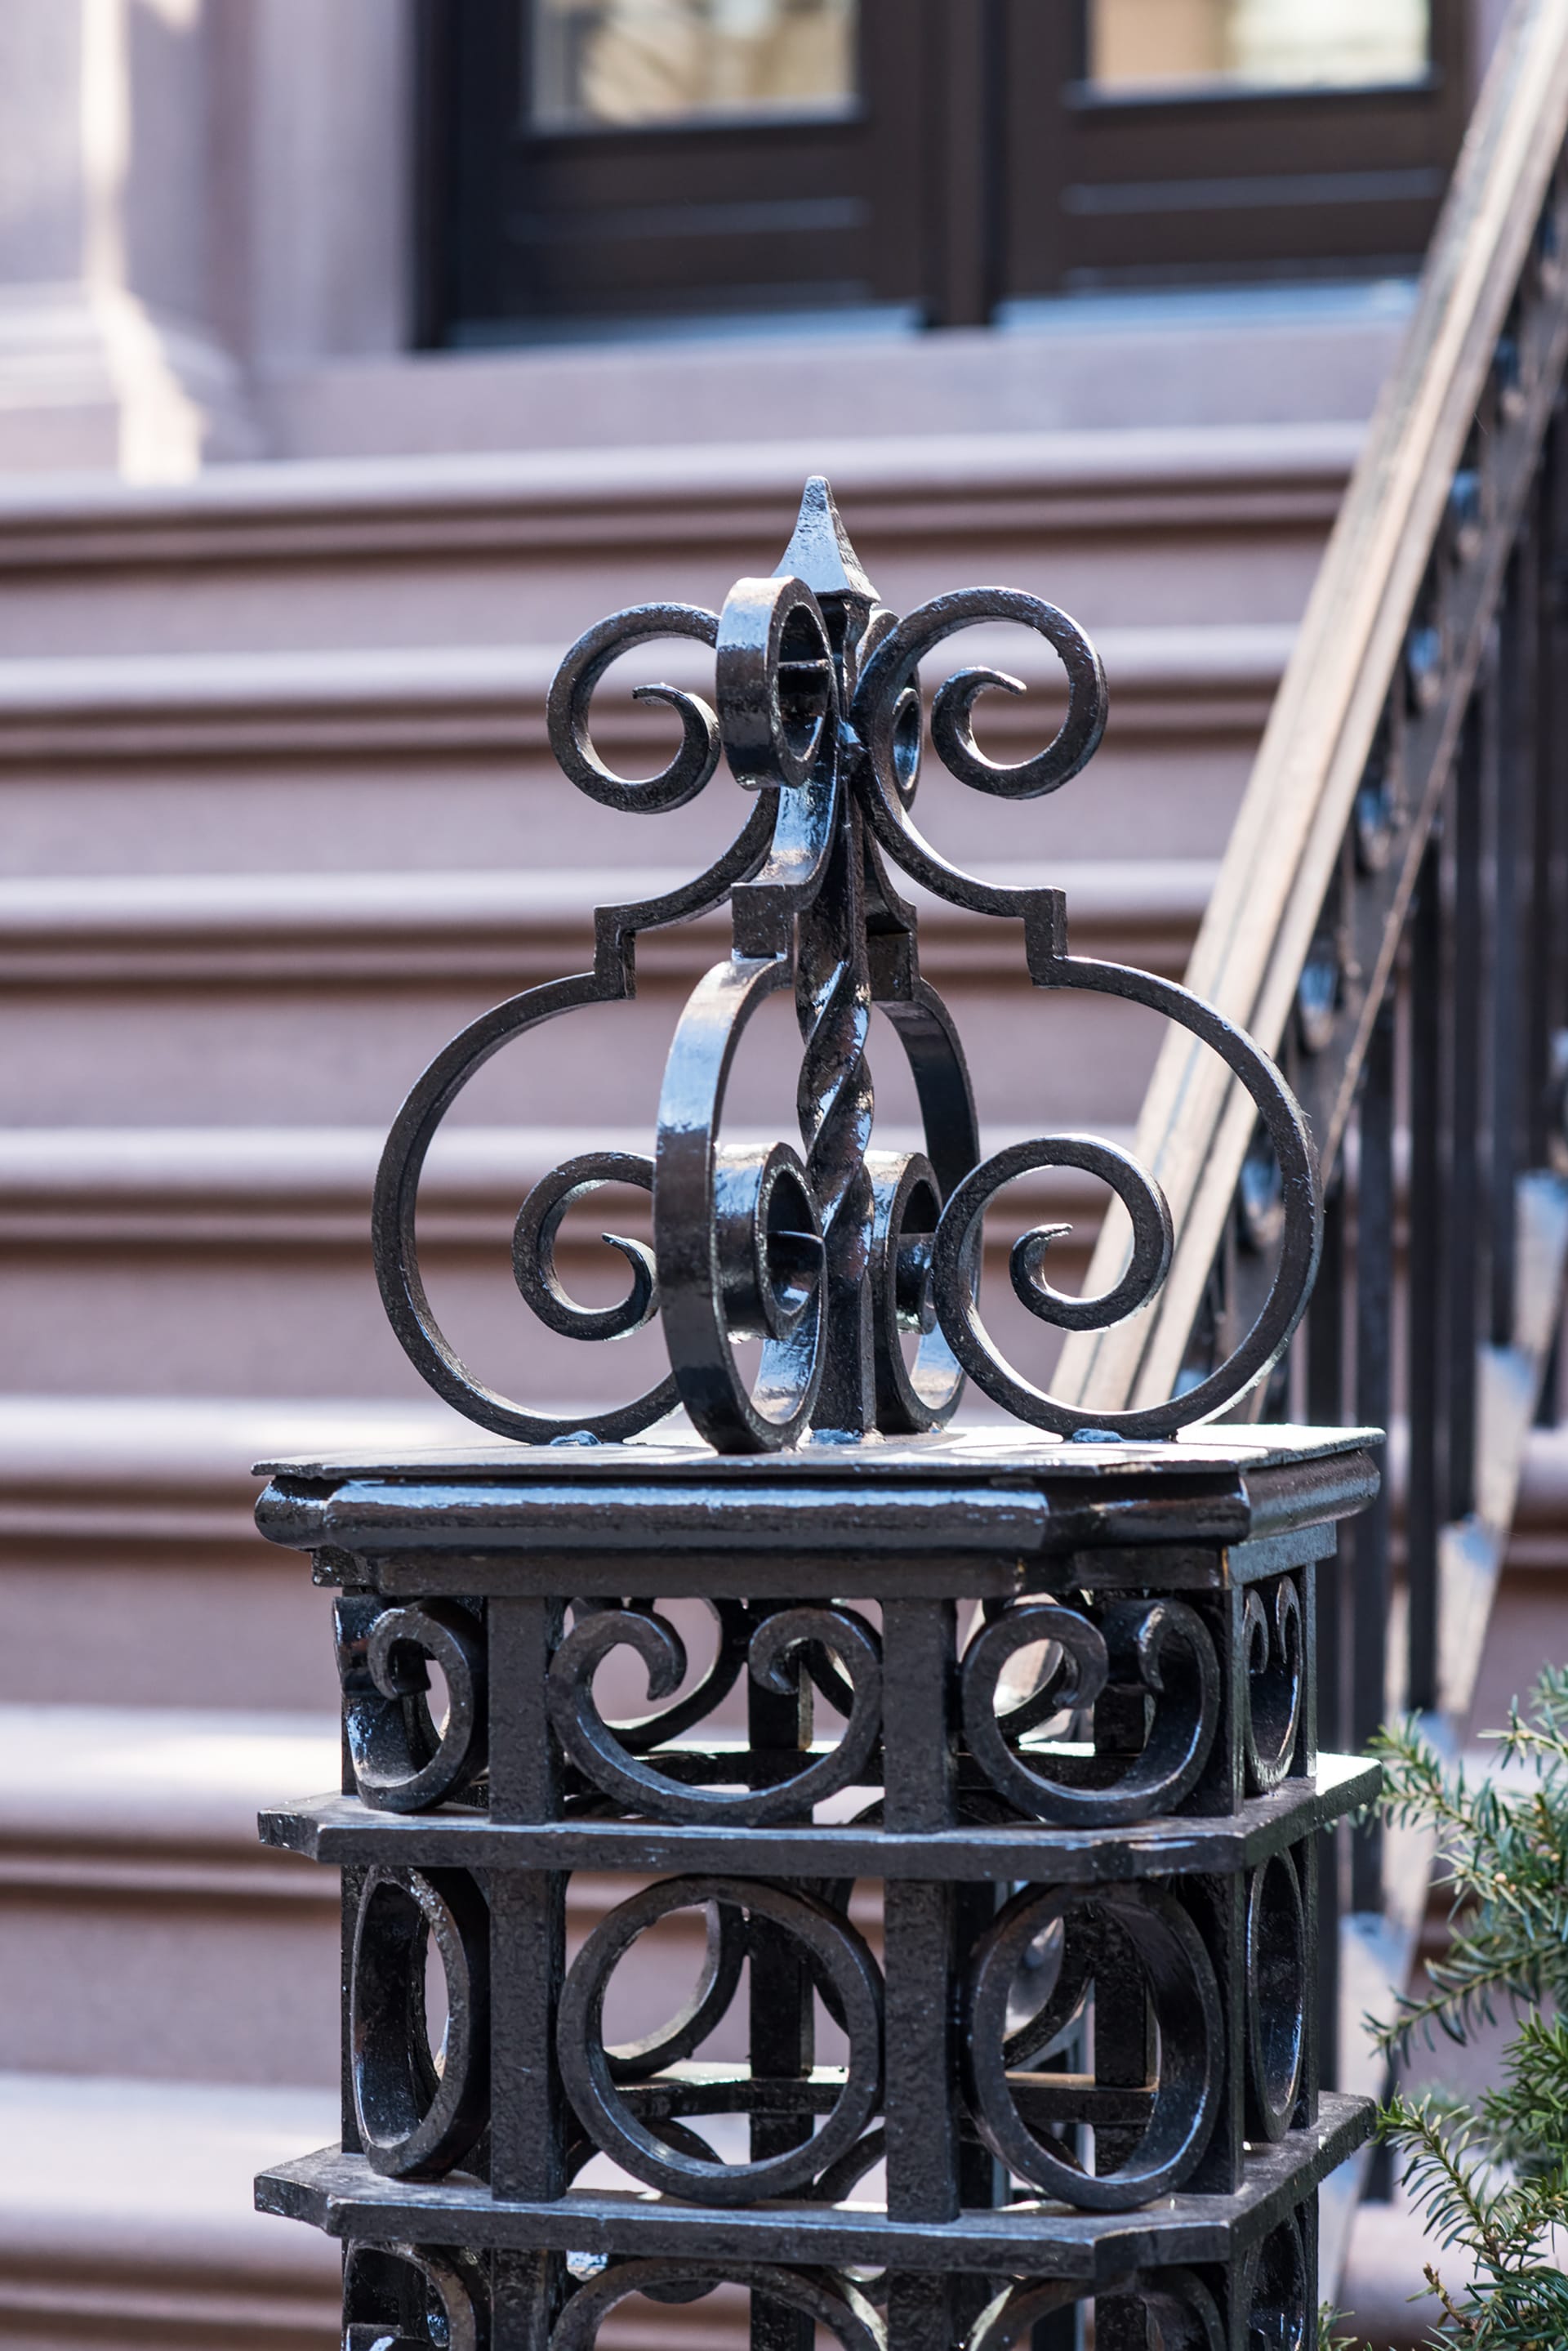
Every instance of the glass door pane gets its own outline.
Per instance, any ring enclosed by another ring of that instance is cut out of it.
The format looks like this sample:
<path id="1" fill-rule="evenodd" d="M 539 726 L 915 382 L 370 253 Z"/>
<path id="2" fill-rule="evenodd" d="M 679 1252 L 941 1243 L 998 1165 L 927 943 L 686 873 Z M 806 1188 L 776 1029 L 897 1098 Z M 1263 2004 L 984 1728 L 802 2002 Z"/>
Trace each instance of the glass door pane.
<path id="1" fill-rule="evenodd" d="M 852 110 L 857 92 L 856 64 L 858 0 L 531 0 L 531 120 L 541 130 L 842 116 Z"/>
<path id="2" fill-rule="evenodd" d="M 1378 87 L 1421 81 L 1430 69 L 1430 0 L 1090 0 L 1088 56 L 1089 79 L 1102 89 L 1117 92 L 1221 87 L 1286 89 Z"/>

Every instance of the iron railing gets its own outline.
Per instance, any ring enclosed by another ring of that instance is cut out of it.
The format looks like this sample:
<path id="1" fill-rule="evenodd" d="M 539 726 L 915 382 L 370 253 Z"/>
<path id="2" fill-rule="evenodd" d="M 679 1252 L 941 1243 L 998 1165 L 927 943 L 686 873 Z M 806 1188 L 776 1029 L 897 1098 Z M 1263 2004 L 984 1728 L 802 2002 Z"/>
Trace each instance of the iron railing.
<path id="1" fill-rule="evenodd" d="M 1420 1710 L 1439 1740 L 1458 1735 L 1473 1687 L 1532 1419 L 1555 1414 L 1554 1347 L 1568 1240 L 1563 1077 L 1568 1016 L 1568 7 L 1560 0 L 1521 0 L 1501 42 L 1429 258 L 1416 314 L 1333 535 L 1189 967 L 1189 980 L 1278 1056 L 1312 1123 L 1326 1190 L 1324 1263 L 1308 1325 L 1272 1389 L 1314 1416 L 1407 1429 L 1402 1475 L 1347 1536 L 1338 1572 L 1319 1581 L 1324 1736 L 1357 1751 L 1391 1711 Z M 1125 1405 L 1198 1376 L 1251 1316 L 1270 1274 L 1275 1176 L 1249 1106 L 1179 1040 L 1156 1068 L 1134 1148 L 1170 1196 L 1179 1229 L 1168 1282 L 1141 1323 L 1068 1341 L 1058 1384 L 1078 1405 Z M 1344 1938 L 1324 1936 L 1324 2078 L 1380 2086 L 1359 2020 L 1404 1984 L 1426 1900 L 1429 1851 L 1407 1836 L 1386 1853 L 1375 1828 L 1349 1842 L 1324 1879 L 1323 1911 L 1349 1913 Z M 1345 2238 L 1341 2213 L 1327 2252 L 1331 2273 Z M 1106 1278 L 1109 1239 L 1089 1279 Z"/>

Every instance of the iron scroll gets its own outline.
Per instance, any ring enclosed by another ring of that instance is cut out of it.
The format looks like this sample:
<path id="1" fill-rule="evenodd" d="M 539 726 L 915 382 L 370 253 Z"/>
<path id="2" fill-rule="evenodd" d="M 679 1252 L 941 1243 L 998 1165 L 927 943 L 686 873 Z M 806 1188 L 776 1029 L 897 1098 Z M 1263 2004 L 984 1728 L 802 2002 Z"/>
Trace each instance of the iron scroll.
<path id="1" fill-rule="evenodd" d="M 1106 726 L 1106 681 L 1090 640 L 1064 612 L 1022 591 L 981 586 L 936 599 L 900 620 L 877 603 L 823 479 L 812 480 L 777 575 L 739 580 L 720 613 L 673 602 L 636 606 L 591 628 L 564 659 L 548 698 L 550 744 L 563 772 L 587 795 L 620 811 L 656 813 L 690 802 L 726 763 L 746 813 L 729 849 L 681 889 L 597 912 L 593 970 L 534 987 L 483 1015 L 435 1058 L 398 1113 L 379 1165 L 372 1229 L 378 1277 L 392 1327 L 421 1375 L 451 1405 L 497 1435 L 535 1443 L 578 1435 L 611 1441 L 639 1434 L 680 1406 L 720 1453 L 766 1453 L 803 1442 L 930 1430 L 951 1417 L 967 1377 L 1013 1417 L 1065 1437 L 1088 1427 L 1153 1439 L 1220 1414 L 1277 1364 L 1301 1318 L 1317 1266 L 1322 1220 L 1314 1151 L 1302 1113 L 1272 1060 L 1210 1006 L 1168 979 L 1068 954 L 1063 893 L 983 878 L 950 863 L 920 833 L 912 813 L 922 754 L 921 663 L 951 635 L 978 623 L 1021 623 L 1045 639 L 1066 673 L 1067 713 L 1044 751 L 1008 767 L 976 744 L 971 714 L 982 693 L 1022 693 L 1019 681 L 987 666 L 958 670 L 934 694 L 929 734 L 937 760 L 962 785 L 1003 799 L 1033 799 L 1062 788 L 1092 757 Z M 1164 1282 L 1173 1248 L 1169 1210 L 1157 1181 L 1123 1150 L 1083 1135 L 1043 1136 L 982 1158 L 969 1074 L 951 1016 L 919 969 L 915 912 L 892 882 L 892 869 L 953 905 L 1022 923 L 1028 975 L 1035 987 L 1112 995 L 1147 1006 L 1209 1044 L 1251 1096 L 1282 1180 L 1282 1238 L 1272 1286 L 1252 1326 L 1220 1366 L 1169 1401 L 1116 1413 L 1063 1404 L 1007 1363 L 981 1316 L 981 1230 L 988 1207 L 1017 1175 L 1065 1165 L 1094 1173 L 1123 1200 L 1134 1232 L 1126 1272 L 1099 1298 L 1064 1296 L 1046 1279 L 1050 1248 L 1066 1228 L 1037 1226 L 1012 1244 L 1012 1289 L 1032 1317 L 1064 1330 L 1103 1329 L 1147 1308 Z M 474 1377 L 441 1332 L 421 1277 L 414 1211 L 430 1141 L 469 1080 L 504 1046 L 579 1008 L 633 998 L 637 936 L 729 904 L 732 951 L 698 982 L 679 1020 L 665 1069 L 651 1157 L 606 1151 L 575 1156 L 535 1185 L 516 1219 L 513 1263 L 521 1299 L 546 1328 L 587 1342 L 613 1341 L 658 1320 L 669 1352 L 669 1374 L 622 1407 L 565 1418 L 515 1403 Z M 599 679 L 624 652 L 670 635 L 713 647 L 714 699 L 658 683 L 638 690 L 678 713 L 681 742 L 665 768 L 644 782 L 619 778 L 594 748 L 590 705 Z M 792 990 L 801 1035 L 797 1139 L 754 1146 L 720 1137 L 730 1074 L 761 1005 Z M 653 1245 L 607 1234 L 630 1273 L 620 1304 L 588 1310 L 570 1299 L 555 1268 L 555 1238 L 571 1205 L 608 1182 L 651 1191 Z M 873 1006 L 888 1015 L 909 1063 L 923 1114 L 922 1153 L 876 1150 L 868 1042 Z M 735 1346 L 758 1342 L 760 1368 L 746 1375 Z"/>

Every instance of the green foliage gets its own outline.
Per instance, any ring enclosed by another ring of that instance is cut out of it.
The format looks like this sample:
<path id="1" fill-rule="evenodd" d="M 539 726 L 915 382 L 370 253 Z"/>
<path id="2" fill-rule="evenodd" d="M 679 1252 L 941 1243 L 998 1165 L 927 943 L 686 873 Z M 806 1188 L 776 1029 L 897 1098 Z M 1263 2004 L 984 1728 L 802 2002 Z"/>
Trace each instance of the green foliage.
<path id="1" fill-rule="evenodd" d="M 1498 2082 L 1475 2106 L 1438 2095 L 1394 2098 L 1381 2116 L 1380 2131 L 1402 2158 L 1404 2181 L 1440 2252 L 1425 2274 L 1441 2314 L 1430 2342 L 1478 2351 L 1563 2351 L 1568 2334 L 1568 1670 L 1547 1673 L 1526 1712 L 1515 1705 L 1499 1743 L 1509 1778 L 1472 1787 L 1407 1725 L 1380 1740 L 1389 1814 L 1436 1829 L 1450 1899 L 1451 1942 L 1445 1959 L 1430 1966 L 1430 1996 L 1403 2001 L 1394 2020 L 1373 2030 L 1387 2055 L 1404 2057 L 1418 2036 L 1430 2045 L 1438 2032 L 1459 2043 L 1502 2013 L 1517 2020 Z M 1340 2351 L 1328 2313 L 1320 2326 L 1320 2351 Z"/>

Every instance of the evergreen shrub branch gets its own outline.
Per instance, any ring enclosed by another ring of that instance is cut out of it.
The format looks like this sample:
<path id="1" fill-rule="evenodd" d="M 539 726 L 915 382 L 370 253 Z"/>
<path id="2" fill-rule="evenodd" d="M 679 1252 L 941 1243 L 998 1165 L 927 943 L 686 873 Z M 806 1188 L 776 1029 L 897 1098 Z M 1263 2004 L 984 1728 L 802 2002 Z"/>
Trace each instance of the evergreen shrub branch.
<path id="1" fill-rule="evenodd" d="M 1448 1766 L 1411 1723 L 1384 1733 L 1376 1745 L 1385 1767 L 1385 1812 L 1391 1820 L 1418 1823 L 1437 1833 L 1451 1938 L 1445 1957 L 1429 1967 L 1430 1994 L 1400 2001 L 1391 2021 L 1370 2025 L 1378 2046 L 1391 2060 L 1406 2057 L 1417 2038 L 1430 2047 L 1438 2032 L 1459 2043 L 1502 2013 L 1515 2022 L 1499 2083 L 1473 2105 L 1431 2094 L 1416 2100 L 1396 2094 L 1380 2115 L 1379 2132 L 1402 2159 L 1402 2179 L 1438 2251 L 1424 2274 L 1440 2314 L 1428 2343 L 1476 2351 L 1564 2351 L 1568 2339 L 1568 1669 L 1544 1675 L 1525 1710 L 1514 1704 L 1507 1730 L 1495 1734 L 1509 1778 L 1473 1786 L 1461 1769 Z M 1335 2333 L 1336 2314 L 1322 2313 L 1318 2351 L 1356 2351 L 1353 2339 Z"/>

